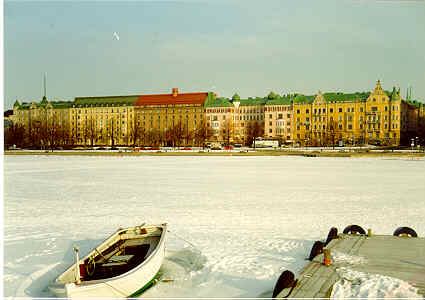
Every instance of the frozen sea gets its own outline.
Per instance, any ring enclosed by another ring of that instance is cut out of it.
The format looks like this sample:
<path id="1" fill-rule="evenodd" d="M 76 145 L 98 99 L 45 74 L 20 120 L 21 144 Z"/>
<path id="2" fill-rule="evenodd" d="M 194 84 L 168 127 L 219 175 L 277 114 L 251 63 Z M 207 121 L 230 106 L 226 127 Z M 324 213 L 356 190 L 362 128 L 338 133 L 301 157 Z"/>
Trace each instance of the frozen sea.
<path id="1" fill-rule="evenodd" d="M 315 240 L 324 240 L 333 225 L 341 231 L 348 225 L 357 224 L 378 234 L 392 234 L 397 227 L 408 226 L 416 230 L 419 236 L 425 236 L 425 160 L 421 159 L 269 157 L 154 157 L 4 156 L 4 297 L 53 297 L 46 287 L 61 272 L 74 261 L 72 246 L 77 245 L 86 252 L 119 228 L 144 223 L 169 223 L 170 232 L 167 245 L 167 258 L 163 266 L 163 278 L 174 280 L 169 282 L 160 282 L 145 293 L 143 297 L 261 298 L 270 297 L 277 279 L 283 270 L 290 270 L 297 274 L 309 263 L 306 259 Z M 355 296 L 341 287 L 339 297 Z M 363 295 L 374 295 L 374 286 L 369 284 L 369 292 Z"/>

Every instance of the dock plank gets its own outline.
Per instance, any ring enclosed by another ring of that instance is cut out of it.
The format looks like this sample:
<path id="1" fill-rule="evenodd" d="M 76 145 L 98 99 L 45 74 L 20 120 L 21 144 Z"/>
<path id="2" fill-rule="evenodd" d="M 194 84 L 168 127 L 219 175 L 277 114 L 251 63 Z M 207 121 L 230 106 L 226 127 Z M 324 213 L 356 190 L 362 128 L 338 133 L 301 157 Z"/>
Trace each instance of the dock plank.
<path id="1" fill-rule="evenodd" d="M 366 235 L 356 235 L 340 234 L 338 239 L 332 240 L 326 248 L 331 249 L 331 252 L 346 254 L 349 256 L 360 257 L 364 258 L 363 263 L 352 263 L 348 261 L 334 261 L 331 266 L 326 266 L 321 263 L 323 260 L 323 254 L 319 255 L 307 266 L 302 270 L 298 279 L 298 283 L 291 294 L 289 298 L 329 298 L 333 286 L 340 278 L 336 268 L 344 267 L 361 272 L 388 276 L 406 281 L 418 289 L 419 294 L 425 296 L 425 238 L 416 238 L 375 235 L 369 237 Z M 286 295 L 280 294 L 276 298 L 281 298 Z"/>

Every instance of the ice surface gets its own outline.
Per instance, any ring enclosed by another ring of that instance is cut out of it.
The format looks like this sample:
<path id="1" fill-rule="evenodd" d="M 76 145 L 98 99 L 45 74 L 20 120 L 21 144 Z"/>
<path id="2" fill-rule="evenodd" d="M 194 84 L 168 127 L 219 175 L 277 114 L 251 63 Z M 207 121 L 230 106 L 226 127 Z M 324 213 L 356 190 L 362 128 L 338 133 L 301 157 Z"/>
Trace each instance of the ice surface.
<path id="1" fill-rule="evenodd" d="M 173 281 L 160 282 L 142 296 L 155 297 L 270 297 L 276 280 L 285 268 L 297 273 L 308 263 L 306 259 L 315 240 L 324 240 L 330 228 L 336 226 L 341 231 L 346 225 L 357 224 L 378 234 L 391 234 L 397 227 L 408 226 L 416 230 L 419 236 L 425 236 L 423 196 L 425 192 L 425 160 L 393 160 L 360 158 L 250 157 L 104 157 L 60 156 L 4 156 L 4 295 L 9 296 L 51 297 L 46 285 L 72 263 L 74 258 L 72 247 L 77 244 L 83 253 L 96 245 L 119 227 L 132 226 L 143 223 L 169 223 L 170 230 L 167 257 L 162 270 L 163 278 Z"/>

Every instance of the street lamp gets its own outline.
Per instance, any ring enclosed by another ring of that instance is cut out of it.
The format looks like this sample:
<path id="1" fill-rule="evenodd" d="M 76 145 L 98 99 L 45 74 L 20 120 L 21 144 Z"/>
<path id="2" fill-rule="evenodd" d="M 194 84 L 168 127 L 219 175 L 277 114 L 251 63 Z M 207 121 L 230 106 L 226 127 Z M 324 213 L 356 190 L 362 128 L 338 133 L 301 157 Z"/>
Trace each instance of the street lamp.
<path id="1" fill-rule="evenodd" d="M 416 137 L 416 146 L 419 153 L 420 148 L 419 141 L 419 137 Z"/>

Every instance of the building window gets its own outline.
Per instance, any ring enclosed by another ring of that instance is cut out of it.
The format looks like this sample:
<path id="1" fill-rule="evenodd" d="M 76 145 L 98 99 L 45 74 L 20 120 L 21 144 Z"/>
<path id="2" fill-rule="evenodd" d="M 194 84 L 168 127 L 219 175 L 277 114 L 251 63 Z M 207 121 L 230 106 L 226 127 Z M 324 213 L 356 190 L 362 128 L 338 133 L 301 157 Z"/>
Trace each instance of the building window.
<path id="1" fill-rule="evenodd" d="M 306 109 L 306 113 L 309 113 L 309 109 Z"/>
<path id="2" fill-rule="evenodd" d="M 333 113 L 333 108 L 331 108 L 329 109 L 330 113 Z"/>
<path id="3" fill-rule="evenodd" d="M 342 112 L 343 111 L 341 107 L 337 110 L 340 112 Z"/>

